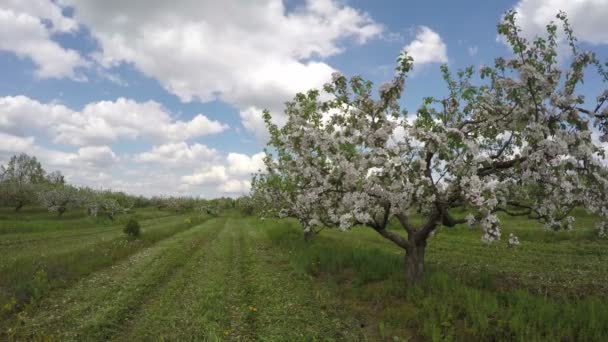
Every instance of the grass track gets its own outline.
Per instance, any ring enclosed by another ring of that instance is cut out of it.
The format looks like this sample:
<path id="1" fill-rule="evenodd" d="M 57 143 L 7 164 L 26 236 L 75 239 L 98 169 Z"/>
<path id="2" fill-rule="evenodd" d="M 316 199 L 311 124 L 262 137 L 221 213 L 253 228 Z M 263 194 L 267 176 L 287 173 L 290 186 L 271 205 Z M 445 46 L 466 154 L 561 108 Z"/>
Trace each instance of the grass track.
<path id="1" fill-rule="evenodd" d="M 219 230 L 216 220 L 212 220 L 160 242 L 133 255 L 126 260 L 110 268 L 97 272 L 64 291 L 56 294 L 36 307 L 22 313 L 18 330 L 14 329 L 15 339 L 26 338 L 49 338 L 53 340 L 99 340 L 108 339 L 117 333 L 144 301 L 155 292 L 177 272 L 196 249 L 200 249 L 205 242 Z"/>
<path id="2" fill-rule="evenodd" d="M 108 267 L 142 249 L 150 246 L 177 233 L 188 229 L 193 225 L 184 223 L 184 215 L 161 218 L 155 221 L 150 221 L 143 224 L 141 238 L 132 242 L 128 242 L 119 228 L 107 233 L 94 235 L 86 235 L 77 239 L 38 241 L 29 245 L 0 248 L 0 273 L 7 276 L 0 277 L 0 321 L 0 327 L 6 315 L 5 303 L 16 301 L 17 308 L 37 302 L 48 294 L 50 290 L 57 288 L 65 288 L 79 279 L 103 268 Z"/>
<path id="3" fill-rule="evenodd" d="M 116 339 L 121 340 L 234 340 L 238 341 L 326 339 L 332 336 L 339 339 L 356 337 L 358 326 L 344 317 L 337 309 L 337 302 L 333 301 L 330 293 L 317 290 L 310 278 L 294 272 L 290 264 L 289 253 L 273 248 L 264 231 L 241 220 L 228 218 L 219 234 L 207 245 L 205 250 L 194 254 L 188 264 L 160 290 L 154 298 L 149 299 L 136 316 Z"/>

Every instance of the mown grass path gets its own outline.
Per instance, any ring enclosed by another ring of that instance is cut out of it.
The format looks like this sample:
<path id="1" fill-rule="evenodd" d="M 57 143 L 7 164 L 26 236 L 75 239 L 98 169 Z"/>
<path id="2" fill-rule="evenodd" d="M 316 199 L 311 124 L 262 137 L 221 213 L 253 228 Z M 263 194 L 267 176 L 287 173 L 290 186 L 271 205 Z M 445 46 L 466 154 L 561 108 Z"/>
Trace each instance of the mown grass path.
<path id="1" fill-rule="evenodd" d="M 271 242 L 262 229 L 249 225 L 246 220 L 228 218 L 220 231 L 204 250 L 193 255 L 184 270 L 176 275 L 142 306 L 135 319 L 127 323 L 121 335 L 115 336 L 117 340 L 218 340 L 252 341 L 263 340 L 293 340 L 355 337 L 356 326 L 348 326 L 348 319 L 341 316 L 329 293 L 316 290 L 312 280 L 302 275 L 294 273 L 289 261 L 289 253 L 272 247 Z"/>
<path id="2" fill-rule="evenodd" d="M 212 235 L 219 230 L 217 222 L 211 221 L 177 234 L 133 255 L 126 260 L 83 279 L 64 291 L 60 291 L 38 305 L 21 313 L 19 321 L 13 330 L 18 337 L 47 337 L 58 340 L 72 339 L 77 340 L 105 339 L 112 336 L 129 318 L 132 311 L 161 284 L 178 268 L 182 267 L 184 261 Z"/>
<path id="3" fill-rule="evenodd" d="M 56 292 L 38 305 L 28 308 L 13 321 L 8 336 L 12 340 L 33 339 L 68 340 L 225 340 L 248 341 L 260 340 L 345 339 L 360 339 L 357 323 L 342 314 L 329 292 L 316 286 L 308 276 L 292 271 L 289 251 L 273 247 L 266 233 L 246 220 L 231 218 L 216 218 L 161 241 L 117 264 L 88 276 L 67 289 Z"/>
<path id="4" fill-rule="evenodd" d="M 111 228 L 103 227 L 69 231 L 61 231 L 62 235 L 58 235 L 59 231 L 49 231 L 50 238 L 46 240 L 41 238 L 27 243 L 0 246 L 0 317 L 0 327 L 2 327 L 8 311 L 20 310 L 26 304 L 36 303 L 48 294 L 49 290 L 68 287 L 80 279 L 104 268 L 115 264 L 131 255 L 175 234 L 191 228 L 194 224 L 185 222 L 186 215 L 175 215 L 171 217 L 163 217 L 142 221 L 142 234 L 139 239 L 130 242 L 125 238 L 121 225 Z M 206 219 L 205 217 L 196 217 L 194 222 Z"/>
<path id="5" fill-rule="evenodd" d="M 0 262 L 0 272 L 10 268 L 13 263 L 18 263 L 25 260 L 37 260 L 39 263 L 46 259 L 63 254 L 70 253 L 80 250 L 93 249 L 97 244 L 104 243 L 123 237 L 122 226 L 118 224 L 110 227 L 89 228 L 80 232 L 68 231 L 61 231 L 37 234 L 39 236 L 31 240 L 23 240 L 16 238 L 10 238 L 3 236 L 0 245 L 0 255 L 4 256 Z M 182 222 L 186 216 L 173 216 L 141 221 L 143 235 L 148 232 L 157 233 Z"/>

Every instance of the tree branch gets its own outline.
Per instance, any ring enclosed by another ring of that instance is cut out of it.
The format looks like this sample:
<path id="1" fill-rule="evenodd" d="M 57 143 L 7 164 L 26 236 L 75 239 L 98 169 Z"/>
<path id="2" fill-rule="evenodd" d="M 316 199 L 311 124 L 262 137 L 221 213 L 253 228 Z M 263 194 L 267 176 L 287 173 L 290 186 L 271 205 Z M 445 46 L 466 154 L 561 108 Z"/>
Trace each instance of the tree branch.
<path id="1" fill-rule="evenodd" d="M 505 161 L 501 161 L 495 162 L 487 166 L 478 169 L 477 174 L 479 176 L 485 176 L 491 174 L 495 171 L 501 170 L 508 169 L 528 159 L 526 156 L 517 158 Z"/>
<path id="2" fill-rule="evenodd" d="M 398 219 L 402 227 L 407 231 L 408 235 L 413 234 L 415 233 L 415 229 L 410 223 L 406 215 L 402 214 L 395 215 Z"/>
<path id="3" fill-rule="evenodd" d="M 451 216 L 447 210 L 445 210 L 442 216 L 442 224 L 445 226 L 449 227 L 453 227 L 458 224 L 461 224 L 467 222 L 466 219 L 456 219 Z"/>
<path id="4" fill-rule="evenodd" d="M 512 131 L 511 134 L 508 140 L 507 141 L 495 155 L 491 156 L 492 159 L 497 159 L 503 154 L 506 149 L 511 143 L 514 136 L 514 134 Z"/>
<path id="5" fill-rule="evenodd" d="M 382 236 L 387 239 L 393 242 L 399 246 L 404 249 L 408 249 L 410 245 L 410 244 L 407 239 L 386 229 L 387 228 L 371 227 Z"/>
<path id="6" fill-rule="evenodd" d="M 418 244 L 426 240 L 430 234 L 437 226 L 441 217 L 441 214 L 435 211 L 429 218 L 425 224 L 415 233 L 414 238 L 415 243 Z"/>

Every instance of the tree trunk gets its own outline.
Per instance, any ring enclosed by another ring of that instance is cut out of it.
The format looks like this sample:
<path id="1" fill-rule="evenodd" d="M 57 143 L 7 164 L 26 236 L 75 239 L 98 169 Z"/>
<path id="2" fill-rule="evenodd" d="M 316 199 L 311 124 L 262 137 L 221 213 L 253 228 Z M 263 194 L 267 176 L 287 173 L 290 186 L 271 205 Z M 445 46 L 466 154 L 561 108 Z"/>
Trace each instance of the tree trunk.
<path id="1" fill-rule="evenodd" d="M 419 284 L 423 278 L 424 270 L 424 260 L 426 245 L 426 241 L 423 241 L 416 244 L 412 244 L 410 248 L 406 249 L 405 261 L 406 275 L 406 284 L 411 285 Z"/>
<path id="2" fill-rule="evenodd" d="M 25 205 L 22 203 L 18 203 L 15 209 L 15 212 L 20 212 L 21 208 Z"/>
<path id="3" fill-rule="evenodd" d="M 309 231 L 304 231 L 304 240 L 307 242 L 309 242 L 312 238 L 314 234 L 315 233 L 311 230 L 307 230 Z"/>

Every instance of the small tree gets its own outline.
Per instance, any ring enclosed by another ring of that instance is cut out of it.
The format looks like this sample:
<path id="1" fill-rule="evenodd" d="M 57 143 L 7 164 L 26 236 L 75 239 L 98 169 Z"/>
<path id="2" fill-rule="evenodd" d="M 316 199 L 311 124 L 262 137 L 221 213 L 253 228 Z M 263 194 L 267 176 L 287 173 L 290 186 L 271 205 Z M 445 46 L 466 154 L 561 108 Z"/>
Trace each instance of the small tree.
<path id="1" fill-rule="evenodd" d="M 140 226 L 137 220 L 133 218 L 130 218 L 126 224 L 123 230 L 124 233 L 130 237 L 138 237 L 140 234 Z"/>
<path id="2" fill-rule="evenodd" d="M 508 12 L 498 27 L 498 31 L 512 47 L 513 57 L 496 59 L 493 67 L 487 66 L 480 69 L 481 84 L 473 85 L 473 67 L 460 71 L 455 78 L 445 65 L 441 69 L 449 92 L 444 99 L 426 98 L 411 123 L 399 104 L 407 74 L 412 68 L 412 59 L 404 52 L 399 56 L 395 79 L 379 87 L 379 97 L 374 99 L 371 82 L 358 77 L 347 79 L 338 73 L 324 88 L 330 99 L 322 101 L 317 90 L 298 95 L 286 105 L 287 123 L 280 128 L 273 124 L 269 112 L 264 113 L 271 136 L 270 144 L 276 158 L 266 158 L 268 173 L 257 178 L 278 186 L 263 187 L 273 197 L 284 199 L 285 211 L 301 220 L 305 229 L 320 226 L 337 226 L 346 230 L 354 225 L 365 225 L 405 250 L 406 280 L 414 284 L 422 279 L 427 238 L 441 225 L 450 227 L 463 223 L 482 227 L 482 241 L 491 242 L 501 238 L 500 220 L 496 214 L 523 215 L 543 222 L 551 229 L 571 228 L 573 220 L 569 213 L 578 205 L 600 216 L 599 231 L 604 233 L 608 219 L 608 179 L 606 175 L 604 150 L 593 137 L 593 126 L 606 133 L 608 91 L 603 91 L 592 109 L 583 109 L 584 97 L 577 90 L 588 67 L 596 66 L 605 83 L 608 76 L 594 54 L 580 51 L 565 15 L 559 13 L 571 51 L 571 64 L 563 71 L 557 60 L 558 41 L 556 24 L 548 24 L 547 36 L 528 41 L 521 36 L 513 12 Z M 450 209 L 465 206 L 471 210 L 465 219 L 454 217 Z M 386 228 L 393 217 L 405 231 L 405 236 Z M 411 214 L 420 214 L 425 220 L 420 226 L 412 223 Z"/>

